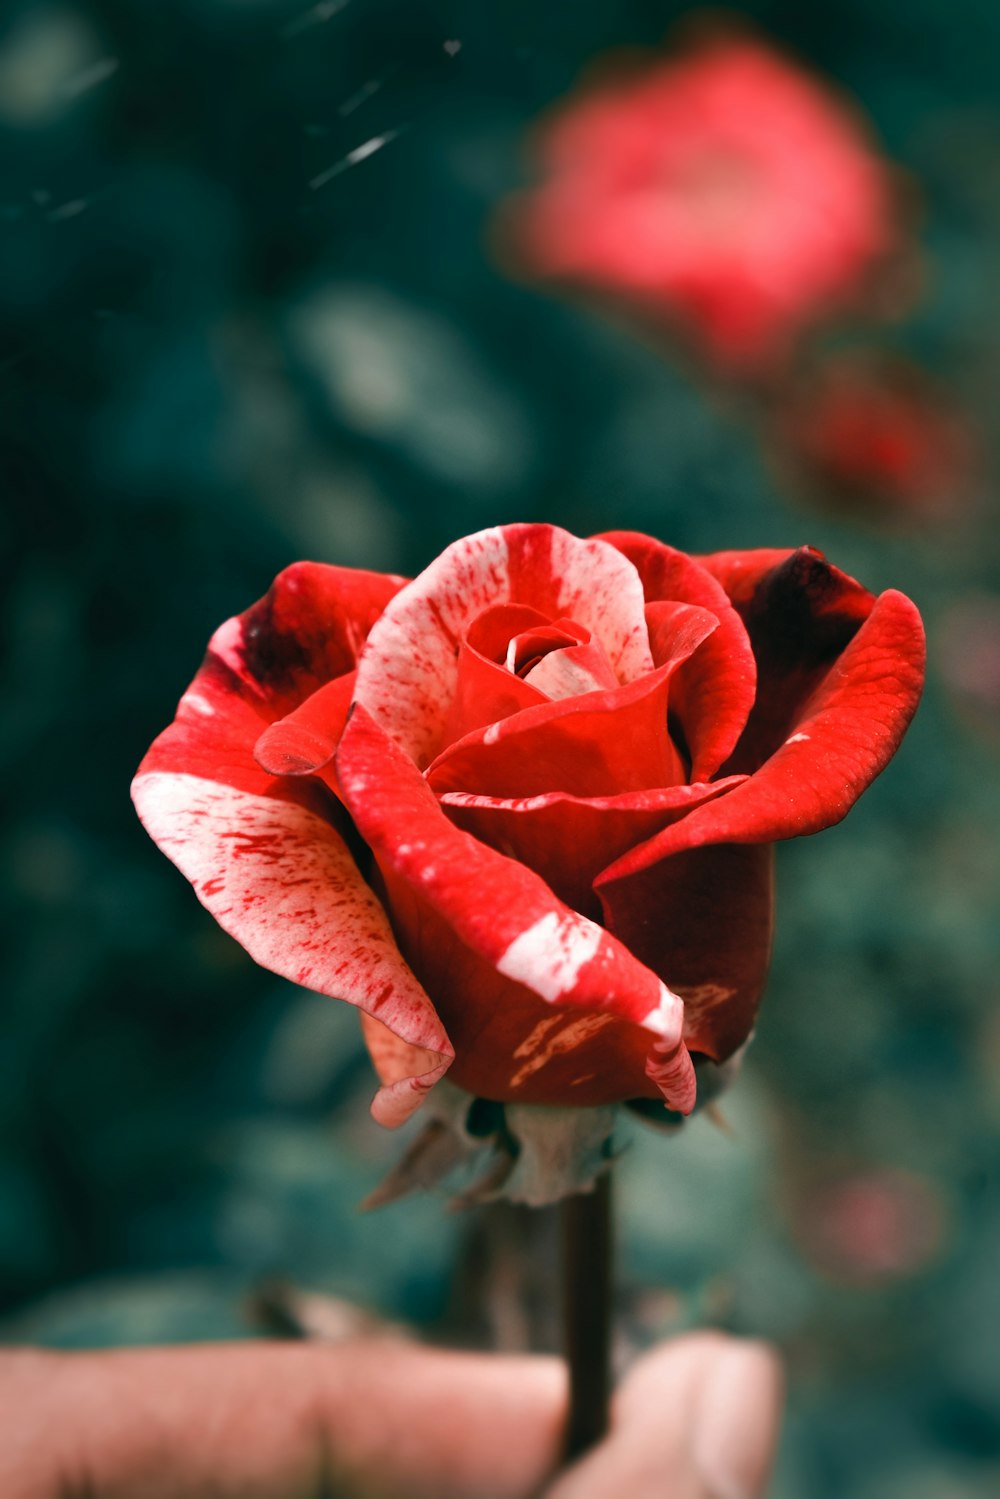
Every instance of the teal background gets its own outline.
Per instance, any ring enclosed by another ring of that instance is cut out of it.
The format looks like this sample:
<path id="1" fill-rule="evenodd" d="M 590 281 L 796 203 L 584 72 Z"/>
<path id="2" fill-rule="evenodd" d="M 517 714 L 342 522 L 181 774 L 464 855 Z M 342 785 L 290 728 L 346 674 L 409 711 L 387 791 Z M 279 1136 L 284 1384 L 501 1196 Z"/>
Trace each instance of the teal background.
<path id="1" fill-rule="evenodd" d="M 932 642 L 928 697 L 897 760 L 841 827 L 778 851 L 779 922 L 772 978 L 747 1070 L 726 1108 L 729 1136 L 701 1118 L 676 1139 L 645 1138 L 621 1164 L 624 1299 L 633 1340 L 704 1320 L 778 1340 L 789 1359 L 792 1405 L 776 1495 L 970 1499 L 1000 1492 L 1000 1327 L 998 798 L 1000 640 L 983 639 L 980 688 L 955 686 L 954 626 L 962 610 L 999 608 L 993 443 L 999 366 L 1000 14 L 974 0 L 751 6 L 741 11 L 856 97 L 921 194 L 925 290 L 907 320 L 873 337 L 923 362 L 978 427 L 984 458 L 975 500 L 931 527 L 839 515 L 775 474 L 744 412 L 654 347 L 592 309 L 504 279 L 485 247 L 490 212 L 525 176 L 523 130 L 596 53 L 659 40 L 679 9 L 645 0 L 294 3 L 287 0 L 14 1 L 0 25 L 0 414 L 4 476 L 3 919 L 7 927 L 0 1115 L 0 1278 L 4 1338 L 68 1346 L 245 1335 L 242 1297 L 262 1277 L 278 1273 L 440 1330 L 468 1226 L 421 1199 L 364 1219 L 355 1210 L 397 1149 L 366 1117 L 371 1079 L 349 1010 L 261 973 L 220 933 L 135 821 L 126 794 L 134 767 L 189 681 L 213 626 L 260 595 L 280 568 L 299 556 L 413 573 L 455 536 L 501 520 L 546 519 L 579 532 L 635 526 L 689 550 L 813 543 L 872 588 L 900 586 L 922 606 Z M 838 1190 L 874 1180 L 874 1219 L 848 1215 L 846 1249 L 826 1220 Z M 865 1233 L 897 1245 L 873 1270 L 851 1247 Z M 347 153 L 392 131 L 384 148 L 350 166 Z M 878 1228 L 902 1193 L 903 1227 Z"/>

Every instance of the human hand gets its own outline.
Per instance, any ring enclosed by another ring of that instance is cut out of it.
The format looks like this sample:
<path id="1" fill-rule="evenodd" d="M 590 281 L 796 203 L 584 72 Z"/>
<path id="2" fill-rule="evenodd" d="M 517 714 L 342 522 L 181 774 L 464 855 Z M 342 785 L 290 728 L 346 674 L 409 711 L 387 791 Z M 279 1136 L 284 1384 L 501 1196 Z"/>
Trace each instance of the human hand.
<path id="1" fill-rule="evenodd" d="M 238 1499 L 402 1499 L 604 1499 L 618 1492 L 635 1499 L 756 1499 L 764 1493 L 781 1413 L 781 1378 L 777 1358 L 768 1347 L 702 1332 L 656 1347 L 634 1365 L 616 1395 L 608 1438 L 571 1468 L 558 1472 L 566 1402 L 565 1370 L 558 1359 L 447 1352 L 384 1337 L 331 1345 L 252 1343 L 87 1353 L 13 1351 L 0 1356 L 0 1404 L 5 1428 L 0 1447 L 0 1493 L 10 1499 Z"/>

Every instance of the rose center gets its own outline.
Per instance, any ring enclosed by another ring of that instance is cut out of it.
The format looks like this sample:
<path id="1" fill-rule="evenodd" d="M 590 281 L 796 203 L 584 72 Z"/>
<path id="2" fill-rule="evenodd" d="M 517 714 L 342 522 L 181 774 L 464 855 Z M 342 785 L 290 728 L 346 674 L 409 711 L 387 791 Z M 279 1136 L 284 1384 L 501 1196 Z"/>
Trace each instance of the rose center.
<path id="1" fill-rule="evenodd" d="M 618 687 L 618 680 L 601 642 L 595 642 L 587 629 L 569 618 L 532 626 L 509 636 L 500 664 L 513 674 L 554 700 L 593 691 Z"/>

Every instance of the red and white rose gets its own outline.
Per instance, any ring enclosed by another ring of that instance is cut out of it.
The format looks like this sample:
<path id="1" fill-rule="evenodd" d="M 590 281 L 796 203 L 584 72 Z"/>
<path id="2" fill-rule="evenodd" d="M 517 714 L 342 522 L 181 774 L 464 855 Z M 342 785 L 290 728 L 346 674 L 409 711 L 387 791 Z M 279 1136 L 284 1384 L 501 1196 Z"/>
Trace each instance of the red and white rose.
<path id="1" fill-rule="evenodd" d="M 696 559 L 634 532 L 582 540 L 550 525 L 509 525 L 456 541 L 414 581 L 309 562 L 287 568 L 260 602 L 219 628 L 173 722 L 151 747 L 134 781 L 134 801 L 150 834 L 193 884 L 199 899 L 258 962 L 293 981 L 358 1005 L 381 1084 L 372 1111 L 386 1125 L 406 1119 L 447 1070 L 462 1090 L 498 1102 L 568 1106 L 656 1098 L 683 1114 L 695 1105 L 697 1059 L 724 1063 L 749 1036 L 768 964 L 772 914 L 771 844 L 836 823 L 892 756 L 916 707 L 923 676 L 923 635 L 915 605 L 894 590 L 875 597 L 812 549 L 735 551 Z"/>

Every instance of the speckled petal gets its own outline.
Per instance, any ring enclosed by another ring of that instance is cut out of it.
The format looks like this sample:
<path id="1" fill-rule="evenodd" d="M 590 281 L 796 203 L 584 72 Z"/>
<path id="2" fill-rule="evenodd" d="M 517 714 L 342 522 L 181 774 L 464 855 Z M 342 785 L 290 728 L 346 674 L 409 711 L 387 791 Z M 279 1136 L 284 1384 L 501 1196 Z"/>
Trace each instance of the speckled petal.
<path id="1" fill-rule="evenodd" d="M 404 1041 L 436 1056 L 436 1063 L 422 1075 L 395 1082 L 377 1098 L 372 1110 L 381 1123 L 401 1123 L 447 1067 L 451 1046 L 430 1001 L 400 955 L 381 904 L 365 884 L 344 841 L 330 823 L 300 804 L 249 792 L 182 773 L 159 771 L 138 775 L 133 793 L 138 813 L 153 839 L 191 882 L 199 899 L 227 932 L 236 938 L 257 963 L 297 983 L 359 1006 L 396 1032 Z"/>
<path id="2" fill-rule="evenodd" d="M 549 525 L 512 525 L 483 531 L 452 544 L 389 605 L 373 629 L 359 664 L 356 697 L 422 769 L 442 748 L 457 689 L 459 652 L 465 635 L 475 618 L 494 604 L 525 603 L 551 620 L 568 618 L 584 626 L 601 642 L 620 681 L 631 682 L 652 669 L 640 582 L 634 568 L 616 549 L 596 540 L 584 541 Z"/>
<path id="3" fill-rule="evenodd" d="M 413 920 L 419 929 L 423 908 L 434 914 L 461 946 L 475 954 L 514 989 L 526 989 L 547 1005 L 592 1012 L 594 1021 L 620 1020 L 657 1038 L 660 1058 L 678 1048 L 683 1010 L 666 985 L 600 926 L 565 906 L 536 874 L 450 825 L 417 767 L 359 705 L 347 725 L 336 758 L 338 777 L 357 828 L 375 853 L 387 885 L 387 897 L 396 921 L 404 928 Z M 497 1080 L 509 1088 L 512 1071 L 522 1069 L 526 1054 L 513 1046 L 492 1064 L 507 1075 Z M 671 1106 L 685 1112 L 693 1102 L 682 1079 Z"/>
<path id="4" fill-rule="evenodd" d="M 176 719 L 153 743 L 132 785 L 136 807 L 150 835 L 192 883 L 201 902 L 258 963 L 296 982 L 360 1006 L 420 1051 L 421 1072 L 393 1079 L 378 1095 L 372 1109 L 381 1122 L 394 1125 L 411 1113 L 447 1066 L 453 1051 L 429 998 L 399 953 L 382 906 L 360 875 L 338 826 L 345 817 L 324 784 L 311 775 L 273 775 L 253 757 L 266 726 L 279 719 L 293 724 L 305 701 L 328 728 L 341 710 L 345 685 L 372 621 L 401 585 L 402 579 L 302 563 L 281 574 L 265 598 L 215 631 L 204 664 L 180 703 Z"/>

